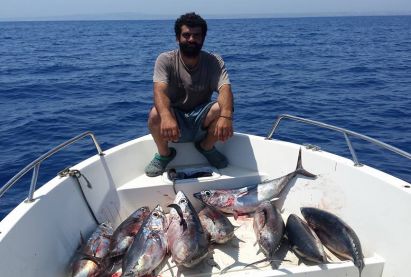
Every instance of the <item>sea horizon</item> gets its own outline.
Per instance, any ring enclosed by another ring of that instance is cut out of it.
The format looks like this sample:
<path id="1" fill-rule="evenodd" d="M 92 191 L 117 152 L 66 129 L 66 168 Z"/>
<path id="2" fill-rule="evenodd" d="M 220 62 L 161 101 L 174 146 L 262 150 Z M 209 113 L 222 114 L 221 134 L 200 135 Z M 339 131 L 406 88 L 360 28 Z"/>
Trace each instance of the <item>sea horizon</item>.
<path id="1" fill-rule="evenodd" d="M 134 21 L 145 20 L 149 21 L 164 20 L 174 20 L 179 15 L 171 15 L 128 13 L 91 14 L 80 14 L 68 15 L 46 16 L 8 17 L 0 17 L 0 22 L 34 22 L 41 21 L 39 22 L 69 21 Z M 360 12 L 356 13 L 350 12 L 306 13 L 262 14 L 205 14 L 202 16 L 206 19 L 218 20 L 233 19 L 274 19 L 303 18 L 351 17 L 381 17 L 404 16 L 411 16 L 411 11 L 395 11 L 391 12 Z"/>

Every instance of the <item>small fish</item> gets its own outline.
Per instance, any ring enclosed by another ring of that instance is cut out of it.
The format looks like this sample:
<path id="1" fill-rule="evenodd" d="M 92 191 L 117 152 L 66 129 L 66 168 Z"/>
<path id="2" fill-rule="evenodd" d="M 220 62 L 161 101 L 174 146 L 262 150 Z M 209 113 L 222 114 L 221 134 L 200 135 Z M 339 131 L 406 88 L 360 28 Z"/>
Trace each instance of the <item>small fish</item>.
<path id="1" fill-rule="evenodd" d="M 167 221 L 164 212 L 160 205 L 157 206 L 146 219 L 134 239 L 133 242 L 127 251 L 123 259 L 122 268 L 122 276 L 143 276 L 152 273 L 163 260 L 167 253 L 167 240 L 165 232 Z"/>
<path id="2" fill-rule="evenodd" d="M 350 259 L 359 270 L 359 277 L 364 267 L 364 258 L 359 238 L 358 237 L 351 227 L 350 227 L 337 216 L 329 212 L 315 208 L 303 207 L 305 208 L 301 208 L 301 212 L 308 224 L 316 233 L 323 244 L 326 247 L 337 256 L 343 259 Z"/>
<path id="3" fill-rule="evenodd" d="M 286 229 L 286 235 L 291 246 L 292 251 L 300 258 L 304 260 L 320 264 L 327 263 L 327 260 L 322 243 L 313 230 L 300 218 L 296 214 L 292 214 L 287 218 Z"/>
<path id="4" fill-rule="evenodd" d="M 283 220 L 280 213 L 276 207 L 272 205 L 270 201 L 264 201 L 259 205 L 254 214 L 253 227 L 258 243 L 262 251 L 267 258 L 272 258 L 275 252 L 279 249 L 281 241 L 284 235 L 285 227 Z"/>
<path id="5" fill-rule="evenodd" d="M 214 242 L 220 244 L 226 243 L 228 241 L 234 236 L 234 232 L 235 228 L 227 218 L 227 217 L 220 212 L 216 209 L 209 206 L 207 206 L 198 213 L 202 225 L 211 242 Z"/>
<path id="6" fill-rule="evenodd" d="M 300 149 L 297 162 L 296 170 L 282 177 L 265 181 L 258 185 L 243 187 L 243 188 L 228 190 L 205 190 L 194 194 L 195 197 L 199 199 L 205 204 L 213 207 L 225 213 L 234 214 L 235 219 L 239 214 L 246 214 L 254 212 L 261 202 L 271 200 L 280 194 L 283 189 L 296 175 L 300 174 L 309 177 L 315 178 L 316 176 L 303 169 L 301 158 L 301 147 Z"/>
<path id="7" fill-rule="evenodd" d="M 115 257 L 120 256 L 124 254 L 133 241 L 135 236 L 138 232 L 145 218 L 147 218 L 150 213 L 149 208 L 145 206 L 138 209 L 133 213 L 124 221 L 120 224 L 113 234 L 110 245 L 110 252 L 109 257 Z"/>
<path id="8" fill-rule="evenodd" d="M 104 271 L 105 267 L 105 259 L 109 252 L 110 239 L 113 233 L 113 229 L 110 224 L 106 223 L 101 223 L 93 233 L 81 250 L 73 264 L 72 277 L 92 277 L 97 276 Z"/>
<path id="9" fill-rule="evenodd" d="M 178 266 L 182 265 L 189 268 L 193 267 L 205 258 L 208 254 L 208 240 L 197 213 L 188 199 L 182 191 L 179 191 L 176 196 L 174 203 L 169 205 L 172 209 L 170 209 L 170 223 L 167 232 L 168 244 L 173 260 Z"/>

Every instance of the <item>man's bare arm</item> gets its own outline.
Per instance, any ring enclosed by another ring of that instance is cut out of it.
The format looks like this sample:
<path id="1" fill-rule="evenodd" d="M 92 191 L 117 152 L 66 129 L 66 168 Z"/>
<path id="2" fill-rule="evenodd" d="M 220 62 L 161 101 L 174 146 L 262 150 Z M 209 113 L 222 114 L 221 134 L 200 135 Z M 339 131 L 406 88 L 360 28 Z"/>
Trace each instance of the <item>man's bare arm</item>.
<path id="1" fill-rule="evenodd" d="M 225 83 L 219 90 L 219 95 L 217 99 L 220 109 L 220 117 L 219 117 L 214 131 L 214 135 L 218 137 L 218 139 L 224 142 L 233 135 L 233 126 L 232 122 L 233 112 L 233 95 L 231 89 L 231 85 Z"/>
<path id="2" fill-rule="evenodd" d="M 160 128 L 161 130 L 161 134 L 164 139 L 168 141 L 177 141 L 180 135 L 179 127 L 176 120 L 171 108 L 170 100 L 166 93 L 169 86 L 165 83 L 159 82 L 154 82 L 154 104 L 156 109 L 160 116 L 161 120 L 161 124 Z"/>

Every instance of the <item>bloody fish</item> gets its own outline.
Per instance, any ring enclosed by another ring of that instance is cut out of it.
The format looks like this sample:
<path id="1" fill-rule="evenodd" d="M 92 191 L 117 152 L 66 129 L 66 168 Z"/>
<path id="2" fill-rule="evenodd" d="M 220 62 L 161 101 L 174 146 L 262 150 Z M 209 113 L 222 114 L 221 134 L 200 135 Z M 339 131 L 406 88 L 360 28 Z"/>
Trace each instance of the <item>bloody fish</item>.
<path id="1" fill-rule="evenodd" d="M 208 254 L 208 240 L 197 213 L 188 199 L 181 190 L 177 194 L 173 204 L 169 205 L 170 209 L 170 223 L 167 232 L 168 244 L 173 260 L 178 266 L 181 265 L 190 268 L 194 266 L 204 259 Z"/>
<path id="2" fill-rule="evenodd" d="M 135 236 L 138 232 L 145 218 L 147 218 L 150 213 L 149 207 L 144 206 L 139 208 L 134 212 L 124 221 L 120 224 L 114 232 L 110 244 L 110 257 L 115 257 L 123 255 L 127 250 L 133 241 Z"/>
<path id="3" fill-rule="evenodd" d="M 259 205 L 255 212 L 253 220 L 253 228 L 259 245 L 262 251 L 267 258 L 272 258 L 275 252 L 278 250 L 285 232 L 285 226 L 281 215 L 277 208 L 270 203 L 272 202 L 266 201 Z"/>
<path id="4" fill-rule="evenodd" d="M 296 170 L 284 176 L 277 178 L 265 181 L 257 185 L 243 187 L 243 188 L 227 190 L 204 190 L 193 195 L 205 204 L 213 207 L 225 213 L 234 214 L 235 219 L 239 214 L 246 214 L 254 212 L 261 202 L 271 200 L 280 194 L 283 189 L 293 178 L 299 174 L 308 177 L 315 178 L 315 175 L 307 171 L 302 167 L 301 153 L 301 149 L 300 147 L 297 163 Z"/>
<path id="5" fill-rule="evenodd" d="M 110 239 L 113 233 L 113 229 L 110 224 L 106 223 L 101 223 L 93 233 L 81 250 L 73 264 L 72 277 L 92 277 L 97 276 L 102 273 L 105 269 L 105 259 L 109 252 Z"/>
<path id="6" fill-rule="evenodd" d="M 234 232 L 235 228 L 231 223 L 226 216 L 216 209 L 210 206 L 206 206 L 198 213 L 201 223 L 210 241 L 218 244 L 222 244 L 227 242 L 234 236 Z"/>
<path id="7" fill-rule="evenodd" d="M 166 217 L 160 205 L 157 206 L 146 219 L 134 239 L 133 242 L 127 251 L 123 259 L 122 268 L 122 276 L 143 276 L 151 273 L 161 264 L 167 253 L 167 239 L 165 231 L 167 223 Z"/>

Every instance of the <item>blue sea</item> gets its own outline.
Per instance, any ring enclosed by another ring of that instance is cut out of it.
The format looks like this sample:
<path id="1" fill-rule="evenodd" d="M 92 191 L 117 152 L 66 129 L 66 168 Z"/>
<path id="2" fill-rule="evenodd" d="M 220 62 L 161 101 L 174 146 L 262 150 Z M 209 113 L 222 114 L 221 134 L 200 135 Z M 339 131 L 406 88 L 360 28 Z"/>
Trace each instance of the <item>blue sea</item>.
<path id="1" fill-rule="evenodd" d="M 208 20 L 209 28 L 204 49 L 221 55 L 226 63 L 235 97 L 235 131 L 264 136 L 268 134 L 277 115 L 286 113 L 328 123 L 367 135 L 411 153 L 411 16 L 389 16 L 384 17 L 344 17 Z M 172 20 L 149 21 L 0 22 L 0 187 L 29 163 L 55 146 L 87 130 L 94 132 L 104 150 L 148 133 L 146 125 L 147 114 L 152 104 L 152 75 L 154 62 L 159 53 L 176 48 Z M 324 150 L 351 157 L 343 135 L 330 131 L 285 120 L 274 138 L 318 145 Z M 360 161 L 411 182 L 410 161 L 357 139 L 352 139 Z M 38 186 L 42 185 L 64 168 L 75 164 L 96 152 L 90 139 L 85 139 L 50 158 L 41 165 Z M 27 196 L 31 172 L 0 199 L 0 219 Z"/>

